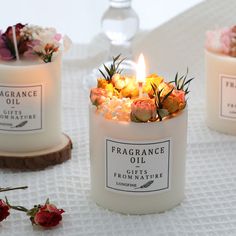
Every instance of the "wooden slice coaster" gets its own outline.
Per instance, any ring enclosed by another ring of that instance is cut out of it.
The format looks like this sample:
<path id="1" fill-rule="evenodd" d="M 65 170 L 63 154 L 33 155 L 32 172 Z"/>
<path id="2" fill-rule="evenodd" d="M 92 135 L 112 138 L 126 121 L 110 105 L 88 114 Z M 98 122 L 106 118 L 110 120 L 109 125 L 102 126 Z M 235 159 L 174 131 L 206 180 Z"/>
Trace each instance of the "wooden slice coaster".
<path id="1" fill-rule="evenodd" d="M 37 170 L 45 168 L 51 165 L 54 165 L 59 164 L 71 158 L 72 143 L 70 137 L 64 134 L 63 133 L 62 141 L 63 142 L 59 145 L 46 150 L 34 152 L 22 153 L 17 153 L 1 152 L 0 150 L 0 168 L 5 168 L 20 169 L 27 170 L 25 169 L 33 170 Z"/>

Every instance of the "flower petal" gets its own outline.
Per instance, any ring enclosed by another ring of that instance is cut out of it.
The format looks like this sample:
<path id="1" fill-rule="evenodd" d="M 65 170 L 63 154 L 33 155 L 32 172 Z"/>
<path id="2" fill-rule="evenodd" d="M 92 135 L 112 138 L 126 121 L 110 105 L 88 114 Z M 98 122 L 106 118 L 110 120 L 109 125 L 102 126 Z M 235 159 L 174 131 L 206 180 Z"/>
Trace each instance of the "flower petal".
<path id="1" fill-rule="evenodd" d="M 0 48 L 0 58 L 5 61 L 8 61 L 13 59 L 14 58 L 10 51 L 6 48 Z"/>

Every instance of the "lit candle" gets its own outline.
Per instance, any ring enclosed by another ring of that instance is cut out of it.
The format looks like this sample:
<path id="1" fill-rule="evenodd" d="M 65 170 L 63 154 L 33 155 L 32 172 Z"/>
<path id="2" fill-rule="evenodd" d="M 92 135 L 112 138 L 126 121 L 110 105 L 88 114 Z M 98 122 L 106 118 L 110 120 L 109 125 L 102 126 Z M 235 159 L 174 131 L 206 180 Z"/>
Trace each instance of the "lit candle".
<path id="1" fill-rule="evenodd" d="M 141 89 L 144 82 L 149 90 L 146 97 L 142 97 L 141 91 L 136 97 L 132 97 L 128 92 L 125 97 L 123 91 L 130 86 L 128 84 L 123 88 L 117 85 L 119 80 L 123 82 L 125 76 L 116 74 L 110 78 L 99 79 L 98 87 L 91 90 L 90 96 L 92 104 L 97 106 L 90 106 L 90 149 L 91 193 L 92 197 L 97 204 L 109 209 L 126 214 L 144 214 L 162 212 L 175 206 L 181 202 L 184 198 L 185 176 L 185 156 L 187 140 L 187 112 L 185 96 L 185 91 L 174 89 L 174 85 L 164 82 L 162 77 L 155 75 L 146 78 L 144 71 L 145 69 L 143 57 L 141 55 L 137 69 L 137 80 Z M 159 103 L 168 95 L 160 93 L 161 101 L 157 101 L 154 95 L 160 90 L 152 91 L 151 83 L 164 88 L 167 93 L 171 90 L 175 92 L 169 100 L 158 108 Z M 160 114 L 168 114 L 168 108 L 171 116 L 167 117 L 161 121 Z M 173 100 L 177 106 L 174 112 Z M 112 65 L 111 70 L 116 66 Z M 106 67 L 106 72 L 110 69 Z M 131 79 L 128 83 L 133 83 Z"/>
<path id="2" fill-rule="evenodd" d="M 139 58 L 138 58 L 136 77 L 136 79 L 138 83 L 139 89 L 139 97 L 142 97 L 143 95 L 143 85 L 145 81 L 146 75 L 146 67 L 144 58 L 143 54 L 140 54 Z"/>

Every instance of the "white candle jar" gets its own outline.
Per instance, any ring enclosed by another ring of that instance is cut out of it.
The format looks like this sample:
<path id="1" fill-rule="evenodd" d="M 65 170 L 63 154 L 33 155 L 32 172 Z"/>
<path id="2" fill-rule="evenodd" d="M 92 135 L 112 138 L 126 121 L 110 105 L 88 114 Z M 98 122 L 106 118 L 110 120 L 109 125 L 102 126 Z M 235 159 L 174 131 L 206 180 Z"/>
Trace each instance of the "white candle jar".
<path id="1" fill-rule="evenodd" d="M 58 145 L 62 142 L 61 123 L 61 56 L 57 56 L 54 62 L 47 63 L 42 63 L 38 64 L 34 62 L 12 62 L 0 64 L 0 151 L 3 152 L 20 153 L 33 152 L 47 149 Z"/>
<path id="2" fill-rule="evenodd" d="M 225 133 L 230 134 L 236 135 L 236 58 L 225 55 L 222 55 L 205 50 L 205 59 L 206 81 L 206 121 L 209 128 Z"/>
<path id="3" fill-rule="evenodd" d="M 187 108 L 179 112 L 175 117 L 158 122 L 139 123 L 131 122 L 121 122 L 108 120 L 96 112 L 96 107 L 90 106 L 90 145 L 91 177 L 91 195 L 94 201 L 99 205 L 114 211 L 126 214 L 145 214 L 162 212 L 172 208 L 180 203 L 184 199 L 185 177 L 185 167 L 187 135 Z"/>

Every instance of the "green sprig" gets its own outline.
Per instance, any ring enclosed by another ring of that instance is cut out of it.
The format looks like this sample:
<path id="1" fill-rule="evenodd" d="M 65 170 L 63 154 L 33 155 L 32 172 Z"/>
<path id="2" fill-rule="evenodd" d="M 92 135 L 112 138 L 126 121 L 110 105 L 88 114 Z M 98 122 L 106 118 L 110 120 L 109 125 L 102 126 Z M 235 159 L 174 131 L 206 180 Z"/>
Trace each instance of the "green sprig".
<path id="1" fill-rule="evenodd" d="M 161 95 L 164 89 L 163 87 L 160 91 L 158 88 L 155 84 L 151 83 L 152 89 L 153 89 L 155 102 L 157 114 L 160 121 L 162 121 L 162 120 L 165 116 L 169 115 L 169 114 L 168 110 L 163 108 L 163 104 L 168 97 L 170 96 L 174 89 L 173 87 L 163 98 Z"/>
<path id="2" fill-rule="evenodd" d="M 189 71 L 187 67 L 187 70 L 185 74 L 179 77 L 178 72 L 176 73 L 175 78 L 174 80 L 169 83 L 174 83 L 177 90 L 181 90 L 185 92 L 185 94 L 188 94 L 190 92 L 189 89 L 190 82 L 195 78 L 193 77 L 189 79 L 187 79 L 188 73 Z"/>
<path id="3" fill-rule="evenodd" d="M 117 56 L 112 58 L 112 62 L 110 66 L 109 67 L 104 64 L 103 65 L 103 66 L 105 70 L 106 71 L 102 71 L 100 68 L 99 71 L 101 73 L 105 80 L 107 80 L 109 82 L 111 81 L 114 74 L 120 74 L 122 73 L 122 69 L 119 69 L 119 68 L 121 64 L 126 58 L 120 59 L 121 54 L 120 54 Z"/>

